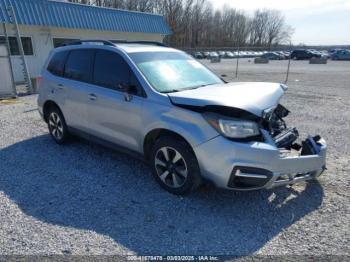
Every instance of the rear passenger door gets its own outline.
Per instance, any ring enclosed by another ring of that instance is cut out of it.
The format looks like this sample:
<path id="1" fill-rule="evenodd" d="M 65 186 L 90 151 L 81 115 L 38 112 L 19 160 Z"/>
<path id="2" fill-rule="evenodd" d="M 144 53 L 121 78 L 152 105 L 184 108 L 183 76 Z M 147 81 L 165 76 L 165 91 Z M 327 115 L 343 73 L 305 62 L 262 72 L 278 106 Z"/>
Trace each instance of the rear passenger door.
<path id="1" fill-rule="evenodd" d="M 135 151 L 142 151 L 140 141 L 142 126 L 142 106 L 145 98 L 142 87 L 137 80 L 130 67 L 121 55 L 115 52 L 104 50 L 96 50 L 93 74 L 93 85 L 89 87 L 88 121 L 90 133 L 98 137 Z M 127 99 L 125 91 L 121 88 L 127 86 L 131 87 L 130 94 L 131 100 Z"/>
<path id="2" fill-rule="evenodd" d="M 63 77 L 65 63 L 67 59 L 69 51 L 61 51 L 53 54 L 48 65 L 47 70 L 43 70 L 42 74 L 43 76 L 42 85 L 45 86 L 45 89 L 40 89 L 40 93 L 45 91 L 48 93 L 45 96 L 54 101 L 58 104 L 60 108 L 64 111 L 64 102 L 66 96 L 62 86 L 65 81 Z"/>
<path id="3" fill-rule="evenodd" d="M 61 90 L 64 94 L 64 104 L 62 108 L 68 126 L 84 131 L 87 131 L 88 126 L 86 121 L 87 117 L 87 105 L 89 101 L 87 88 L 92 81 L 93 60 L 95 51 L 92 49 L 76 49 L 70 51 L 65 65 L 63 77 L 65 78 L 60 82 Z"/>

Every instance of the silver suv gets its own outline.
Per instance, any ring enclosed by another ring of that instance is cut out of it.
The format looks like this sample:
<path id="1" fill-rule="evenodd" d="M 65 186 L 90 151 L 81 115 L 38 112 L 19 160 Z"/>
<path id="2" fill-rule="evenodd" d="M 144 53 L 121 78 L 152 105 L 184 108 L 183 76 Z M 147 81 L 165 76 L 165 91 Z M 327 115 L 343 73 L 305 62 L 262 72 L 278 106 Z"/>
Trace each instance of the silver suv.
<path id="1" fill-rule="evenodd" d="M 325 170 L 326 142 L 319 136 L 310 136 L 303 140 L 298 139 L 298 129 L 287 127 L 284 119 L 290 112 L 278 102 L 287 89 L 286 85 L 274 83 L 227 83 L 199 62 L 182 51 L 151 43 L 126 43 L 114 44 L 106 41 L 80 42 L 53 49 L 43 69 L 38 100 L 39 110 L 48 127 L 53 140 L 59 144 L 65 143 L 72 133 L 111 147 L 141 156 L 149 163 L 155 178 L 164 189 L 175 194 L 185 194 L 197 188 L 205 181 L 210 182 L 221 188 L 240 190 L 251 190 L 285 185 L 316 178 Z"/>

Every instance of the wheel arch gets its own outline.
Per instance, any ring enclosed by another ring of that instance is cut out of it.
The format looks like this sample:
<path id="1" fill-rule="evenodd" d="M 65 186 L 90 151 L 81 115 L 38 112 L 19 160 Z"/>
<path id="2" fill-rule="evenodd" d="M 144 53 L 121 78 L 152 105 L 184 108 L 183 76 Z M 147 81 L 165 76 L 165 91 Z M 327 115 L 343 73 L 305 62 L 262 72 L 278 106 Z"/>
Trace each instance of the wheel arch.
<path id="1" fill-rule="evenodd" d="M 57 108 L 62 114 L 62 111 L 58 105 L 57 103 L 52 100 L 48 100 L 44 103 L 43 108 L 43 117 L 46 123 L 47 121 L 48 123 L 48 114 L 50 109 L 53 108 Z"/>
<path id="2" fill-rule="evenodd" d="M 194 152 L 193 148 L 186 138 L 178 133 L 168 129 L 164 128 L 155 128 L 157 129 L 150 130 L 145 137 L 143 143 L 143 148 L 144 158 L 149 161 L 149 154 L 152 148 L 152 146 L 156 140 L 163 136 L 169 136 L 183 140 L 191 149 Z"/>

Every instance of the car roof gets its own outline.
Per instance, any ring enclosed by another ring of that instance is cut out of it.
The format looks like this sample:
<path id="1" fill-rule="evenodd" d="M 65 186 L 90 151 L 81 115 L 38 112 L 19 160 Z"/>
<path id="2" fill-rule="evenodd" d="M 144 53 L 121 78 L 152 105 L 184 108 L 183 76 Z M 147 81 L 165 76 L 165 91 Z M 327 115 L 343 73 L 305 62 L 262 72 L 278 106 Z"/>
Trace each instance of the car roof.
<path id="1" fill-rule="evenodd" d="M 117 47 L 123 50 L 128 53 L 145 52 L 180 52 L 182 51 L 173 48 L 162 46 L 153 45 L 143 44 L 134 44 L 130 43 L 130 44 L 125 43 L 121 44 L 116 44 L 116 48 Z"/>
<path id="2" fill-rule="evenodd" d="M 137 43 L 118 43 L 105 45 L 100 43 L 95 42 L 91 41 L 93 42 L 85 42 L 81 44 L 69 44 L 65 46 L 55 48 L 55 51 L 66 50 L 70 50 L 86 48 L 106 49 L 110 50 L 112 48 L 120 49 L 127 53 L 148 52 L 182 52 L 182 51 L 172 48 L 164 46 L 162 46 L 150 43 L 151 44 Z"/>

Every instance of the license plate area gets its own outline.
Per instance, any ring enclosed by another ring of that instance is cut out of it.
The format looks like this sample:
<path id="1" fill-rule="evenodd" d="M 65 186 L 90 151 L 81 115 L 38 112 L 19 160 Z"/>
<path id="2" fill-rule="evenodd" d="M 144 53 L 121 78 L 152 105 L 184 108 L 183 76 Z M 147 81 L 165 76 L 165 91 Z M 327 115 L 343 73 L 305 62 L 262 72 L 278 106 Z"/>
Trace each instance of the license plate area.
<path id="1" fill-rule="evenodd" d="M 320 153 L 320 149 L 322 145 L 318 143 L 321 139 L 322 138 L 318 135 L 313 137 L 310 136 L 299 144 L 300 143 L 294 143 L 291 147 L 290 149 L 281 148 L 279 149 L 281 158 L 282 157 L 288 157 L 317 155 Z"/>

